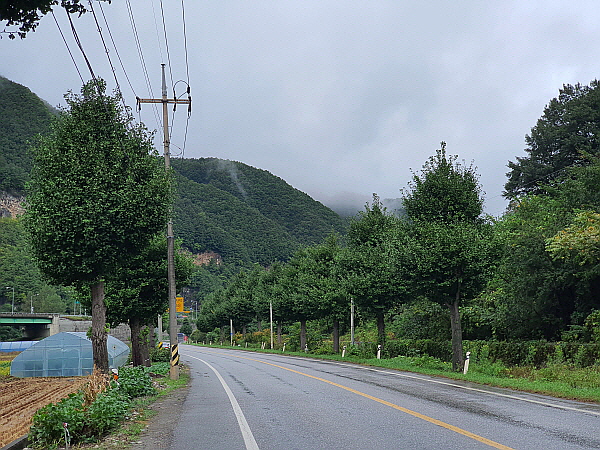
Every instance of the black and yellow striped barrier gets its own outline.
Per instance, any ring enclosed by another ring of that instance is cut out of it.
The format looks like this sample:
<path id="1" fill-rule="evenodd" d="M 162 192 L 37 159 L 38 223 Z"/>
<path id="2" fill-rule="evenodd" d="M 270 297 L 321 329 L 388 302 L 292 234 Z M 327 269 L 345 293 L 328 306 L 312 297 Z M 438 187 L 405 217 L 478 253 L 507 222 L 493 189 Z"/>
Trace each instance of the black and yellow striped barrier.
<path id="1" fill-rule="evenodd" d="M 177 366 L 179 363 L 179 357 L 178 348 L 178 344 L 174 344 L 171 348 L 171 366 Z"/>

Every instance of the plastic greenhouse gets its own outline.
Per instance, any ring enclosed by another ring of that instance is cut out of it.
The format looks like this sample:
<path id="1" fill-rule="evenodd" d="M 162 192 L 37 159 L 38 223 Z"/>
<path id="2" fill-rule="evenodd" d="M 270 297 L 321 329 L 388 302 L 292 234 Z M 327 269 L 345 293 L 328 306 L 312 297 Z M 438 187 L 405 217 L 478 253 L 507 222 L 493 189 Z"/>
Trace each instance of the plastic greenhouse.
<path id="1" fill-rule="evenodd" d="M 13 359 L 11 366 L 10 375 L 17 377 L 50 377 L 73 376 L 83 376 L 91 374 L 93 370 L 93 363 L 92 342 L 87 337 L 85 332 L 61 332 L 37 342 Z M 117 368 L 127 363 L 129 352 L 129 347 L 121 341 L 109 335 L 107 341 L 109 364 L 110 368 Z"/>
<path id="2" fill-rule="evenodd" d="M 9 342 L 0 342 L 0 352 L 21 352 L 25 350 L 37 342 L 35 341 L 13 341 Z"/>

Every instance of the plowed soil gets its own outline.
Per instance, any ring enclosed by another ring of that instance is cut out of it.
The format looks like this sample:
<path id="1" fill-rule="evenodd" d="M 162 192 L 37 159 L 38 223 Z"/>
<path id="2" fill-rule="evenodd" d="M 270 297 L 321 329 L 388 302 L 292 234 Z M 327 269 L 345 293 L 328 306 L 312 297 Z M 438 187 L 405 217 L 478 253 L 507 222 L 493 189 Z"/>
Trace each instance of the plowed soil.
<path id="1" fill-rule="evenodd" d="M 24 378 L 2 377 L 0 381 L 0 448 L 28 433 L 34 413 L 40 408 L 50 403 L 54 403 L 72 393 L 77 391 L 88 381 L 88 377 L 52 378 Z"/>

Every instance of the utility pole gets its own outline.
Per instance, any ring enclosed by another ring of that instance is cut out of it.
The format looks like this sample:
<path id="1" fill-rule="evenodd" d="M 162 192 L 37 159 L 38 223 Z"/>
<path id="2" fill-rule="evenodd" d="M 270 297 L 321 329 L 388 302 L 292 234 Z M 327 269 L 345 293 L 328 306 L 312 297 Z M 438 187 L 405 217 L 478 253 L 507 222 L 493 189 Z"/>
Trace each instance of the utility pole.
<path id="1" fill-rule="evenodd" d="M 167 243 L 168 277 L 169 317 L 169 335 L 171 356 L 170 379 L 175 380 L 179 379 L 179 369 L 178 364 L 179 360 L 177 336 L 176 286 L 175 281 L 174 252 L 174 237 L 173 230 L 172 211 L 170 211 L 170 215 L 167 227 Z M 162 68 L 162 99 L 145 99 L 137 98 L 138 108 L 143 103 L 162 103 L 163 117 L 164 152 L 165 168 L 168 172 L 170 168 L 170 142 L 168 126 L 168 113 L 167 104 L 174 104 L 174 108 L 179 104 L 188 104 L 188 113 L 191 112 L 191 106 L 190 87 L 187 88 L 188 99 L 167 98 L 167 91 L 165 73 L 165 64 L 161 64 Z"/>

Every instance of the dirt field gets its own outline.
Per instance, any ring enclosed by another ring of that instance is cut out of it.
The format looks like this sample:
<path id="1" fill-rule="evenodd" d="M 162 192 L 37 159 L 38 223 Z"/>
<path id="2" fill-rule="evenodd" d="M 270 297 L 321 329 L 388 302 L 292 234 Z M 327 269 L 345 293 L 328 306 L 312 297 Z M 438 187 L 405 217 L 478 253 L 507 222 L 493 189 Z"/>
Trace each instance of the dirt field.
<path id="1" fill-rule="evenodd" d="M 16 439 L 28 433 L 33 414 L 40 408 L 50 403 L 55 402 L 80 389 L 87 381 L 88 377 L 52 378 L 24 378 L 0 377 L 0 448 Z"/>

